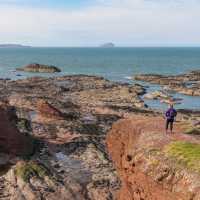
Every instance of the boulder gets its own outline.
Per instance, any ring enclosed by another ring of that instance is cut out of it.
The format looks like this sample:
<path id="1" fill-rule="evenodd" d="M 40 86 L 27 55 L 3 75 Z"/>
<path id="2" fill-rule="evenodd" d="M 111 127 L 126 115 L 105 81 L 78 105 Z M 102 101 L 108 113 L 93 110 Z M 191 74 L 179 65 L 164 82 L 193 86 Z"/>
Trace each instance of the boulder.
<path id="1" fill-rule="evenodd" d="M 19 132 L 19 131 L 15 125 L 16 116 L 12 107 L 10 107 L 6 105 L 0 105 L 0 128 L 1 132 L 0 137 L 0 147 L 1 153 L 3 153 L 13 155 L 17 155 L 23 156 L 30 155 L 33 151 L 33 146 L 32 139 L 24 134 Z"/>

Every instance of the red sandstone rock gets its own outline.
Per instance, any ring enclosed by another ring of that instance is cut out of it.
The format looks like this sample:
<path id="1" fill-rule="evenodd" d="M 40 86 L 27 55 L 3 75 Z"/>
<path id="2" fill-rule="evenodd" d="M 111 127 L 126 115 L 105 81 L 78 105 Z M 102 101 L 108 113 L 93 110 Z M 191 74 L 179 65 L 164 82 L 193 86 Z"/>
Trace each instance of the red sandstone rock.
<path id="1" fill-rule="evenodd" d="M 58 118 L 62 119 L 62 113 L 57 109 L 47 102 L 48 101 L 43 100 L 39 100 L 37 103 L 37 109 L 39 113 L 40 116 L 45 118 L 49 118 L 58 119 Z"/>
<path id="2" fill-rule="evenodd" d="M 177 129 L 175 134 L 170 136 L 165 136 L 163 129 L 164 121 L 160 118 L 155 118 L 135 117 L 131 119 L 122 120 L 113 125 L 112 129 L 107 136 L 107 144 L 109 152 L 114 162 L 122 182 L 122 186 L 118 196 L 118 200 L 192 200 L 200 200 L 200 186 L 199 188 L 200 175 L 193 171 L 188 170 L 184 167 L 177 167 L 175 163 L 167 157 L 163 150 L 172 141 L 180 140 L 199 143 L 199 141 L 190 136 L 176 133 L 180 131 Z M 154 150 L 159 151 L 159 153 L 153 154 Z"/>
<path id="3" fill-rule="evenodd" d="M 0 149 L 1 153 L 6 153 L 14 155 L 29 155 L 33 150 L 33 146 L 29 137 L 27 137 L 18 131 L 18 130 L 14 124 L 13 120 L 15 120 L 15 116 L 16 117 L 12 111 L 11 108 L 4 104 L 0 106 Z"/>

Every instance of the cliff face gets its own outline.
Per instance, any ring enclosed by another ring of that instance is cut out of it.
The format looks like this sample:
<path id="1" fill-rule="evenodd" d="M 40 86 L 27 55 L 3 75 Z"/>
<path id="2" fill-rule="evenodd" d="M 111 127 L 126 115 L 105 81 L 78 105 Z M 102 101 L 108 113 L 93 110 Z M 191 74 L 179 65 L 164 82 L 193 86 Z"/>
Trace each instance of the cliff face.
<path id="1" fill-rule="evenodd" d="M 196 200 L 200 199 L 200 187 L 199 183 L 200 179 L 199 161 L 200 157 L 199 155 L 200 147 L 198 139 L 188 135 L 180 134 L 179 124 L 173 135 L 167 135 L 163 133 L 164 120 L 158 117 L 153 118 L 141 117 L 132 117 L 134 118 L 122 120 L 114 124 L 112 129 L 107 136 L 107 144 L 109 152 L 114 162 L 122 182 L 121 189 L 118 196 L 118 200 Z"/>

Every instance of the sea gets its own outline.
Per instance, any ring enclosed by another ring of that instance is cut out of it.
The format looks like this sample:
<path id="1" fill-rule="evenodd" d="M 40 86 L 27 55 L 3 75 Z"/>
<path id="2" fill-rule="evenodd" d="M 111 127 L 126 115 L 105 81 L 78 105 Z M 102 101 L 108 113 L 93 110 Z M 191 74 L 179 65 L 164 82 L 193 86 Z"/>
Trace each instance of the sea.
<path id="1" fill-rule="evenodd" d="M 80 74 L 96 75 L 105 77 L 107 79 L 119 82 L 126 82 L 131 84 L 136 83 L 132 78 L 134 75 L 144 73 L 154 73 L 166 75 L 174 75 L 188 72 L 192 70 L 200 70 L 200 47 L 181 47 L 177 48 L 173 47 L 151 47 L 125 48 L 120 47 L 116 48 L 55 48 L 57 47 L 47 48 L 42 47 L 40 48 L 33 47 L 31 48 L 0 48 L 0 78 L 8 78 L 13 80 L 36 76 L 42 76 L 46 77 L 67 75 Z M 58 74 L 35 74 L 15 71 L 16 68 L 24 66 L 31 63 L 38 63 L 58 66 L 63 71 Z M 200 110 L 200 97 L 194 97 L 173 93 L 174 96 L 183 99 L 181 104 L 175 105 L 179 109 L 189 109 Z M 145 100 L 145 103 L 150 107 L 154 109 L 165 110 L 167 105 L 161 103 L 157 100 Z M 146 83 L 142 83 L 147 87 L 147 91 L 149 92 L 161 89 L 160 86 Z"/>

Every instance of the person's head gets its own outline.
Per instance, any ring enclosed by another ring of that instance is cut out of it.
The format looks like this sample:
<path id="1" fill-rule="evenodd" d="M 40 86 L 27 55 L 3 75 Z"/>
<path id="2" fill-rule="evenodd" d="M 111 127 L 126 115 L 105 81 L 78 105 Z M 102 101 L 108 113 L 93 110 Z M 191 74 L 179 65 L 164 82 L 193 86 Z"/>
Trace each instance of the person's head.
<path id="1" fill-rule="evenodd" d="M 169 106 L 169 108 L 173 108 L 173 103 L 170 103 Z"/>

